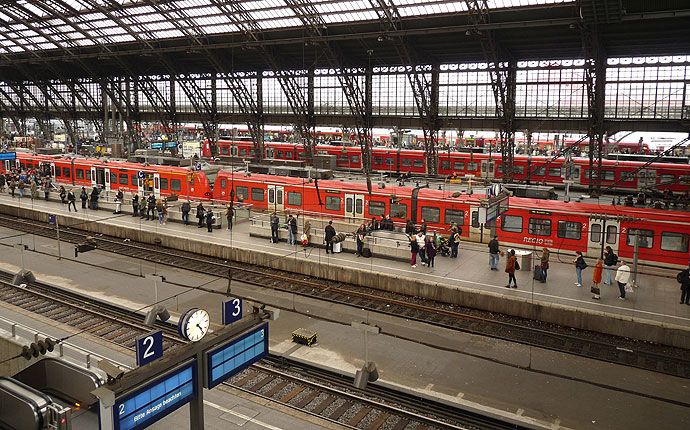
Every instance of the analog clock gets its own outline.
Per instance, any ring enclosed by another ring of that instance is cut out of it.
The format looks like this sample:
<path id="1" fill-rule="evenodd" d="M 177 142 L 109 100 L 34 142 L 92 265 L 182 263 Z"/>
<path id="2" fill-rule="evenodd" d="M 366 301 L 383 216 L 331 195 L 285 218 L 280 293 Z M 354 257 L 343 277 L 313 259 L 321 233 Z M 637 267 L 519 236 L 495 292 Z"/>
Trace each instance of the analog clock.
<path id="1" fill-rule="evenodd" d="M 202 309 L 196 308 L 192 308 L 183 314 L 178 323 L 178 331 L 181 336 L 189 341 L 196 342 L 202 339 L 208 332 L 210 325 L 210 318 L 208 312 Z"/>

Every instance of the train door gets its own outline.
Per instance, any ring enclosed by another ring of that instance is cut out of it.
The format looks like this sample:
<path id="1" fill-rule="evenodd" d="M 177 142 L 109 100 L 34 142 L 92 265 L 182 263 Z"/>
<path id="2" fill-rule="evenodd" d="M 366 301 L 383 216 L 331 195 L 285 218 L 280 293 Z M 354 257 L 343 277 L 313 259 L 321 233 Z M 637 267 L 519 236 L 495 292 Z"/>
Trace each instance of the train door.
<path id="1" fill-rule="evenodd" d="M 656 187 L 657 171 L 652 169 L 646 170 L 648 169 L 642 169 L 638 174 L 638 188 Z"/>
<path id="2" fill-rule="evenodd" d="M 104 170 L 104 187 L 106 192 L 109 192 L 111 189 L 111 180 L 110 169 L 106 168 L 102 170 Z"/>
<path id="3" fill-rule="evenodd" d="M 281 186 L 272 185 L 268 185 L 268 196 L 269 210 L 272 210 L 276 212 L 284 211 L 284 188 Z"/>
<path id="4" fill-rule="evenodd" d="M 52 163 L 50 163 L 50 174 L 51 178 L 55 178 L 55 173 L 56 167 L 54 162 Z"/>
<path id="5" fill-rule="evenodd" d="M 154 195 L 157 200 L 161 197 L 160 188 L 160 174 L 154 172 L 153 177 L 153 181 Z"/>
<path id="6" fill-rule="evenodd" d="M 144 189 L 145 179 L 142 177 L 140 178 L 137 173 L 137 178 L 138 194 L 141 200 L 145 198 L 145 194 Z"/>
<path id="7" fill-rule="evenodd" d="M 95 167 L 91 167 L 91 182 L 92 188 L 97 186 L 97 170 Z"/>
<path id="8" fill-rule="evenodd" d="M 345 209 L 344 213 L 345 217 L 349 217 L 355 219 L 364 219 L 364 195 L 356 194 L 345 194 Z"/>
<path id="9" fill-rule="evenodd" d="M 487 179 L 494 179 L 495 173 L 495 162 L 492 160 L 482 160 L 481 163 L 481 177 Z"/>
<path id="10" fill-rule="evenodd" d="M 590 224 L 588 229 L 583 225 L 583 232 L 587 232 L 587 242 L 588 244 L 586 256 L 596 258 L 601 256 L 602 249 L 609 245 L 617 255 L 620 241 L 620 221 L 609 219 L 605 221 L 597 216 L 592 216 L 589 220 Z"/>
<path id="11" fill-rule="evenodd" d="M 465 216 L 469 215 L 469 220 L 467 221 L 468 235 L 469 235 L 468 240 L 474 242 L 482 242 L 487 243 L 490 239 L 490 232 L 488 228 L 484 228 L 482 224 L 479 223 L 479 206 L 470 206 L 469 213 L 470 214 L 466 213 Z"/>
<path id="12" fill-rule="evenodd" d="M 273 159 L 274 157 L 274 150 L 271 148 L 270 147 L 266 147 L 265 151 L 266 155 L 265 158 L 268 159 Z"/>

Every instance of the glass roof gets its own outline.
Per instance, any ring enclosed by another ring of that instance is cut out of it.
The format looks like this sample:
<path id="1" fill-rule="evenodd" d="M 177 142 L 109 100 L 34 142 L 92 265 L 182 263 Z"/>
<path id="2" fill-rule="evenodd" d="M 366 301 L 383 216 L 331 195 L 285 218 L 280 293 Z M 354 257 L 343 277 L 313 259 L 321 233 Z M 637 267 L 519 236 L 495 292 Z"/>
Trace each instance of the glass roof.
<path id="1" fill-rule="evenodd" d="M 155 40 L 221 34 L 299 27 L 305 25 L 300 15 L 306 13 L 317 14 L 316 21 L 324 25 L 378 20 L 387 17 L 380 4 L 393 7 L 400 17 L 427 16 L 464 12 L 468 9 L 464 0 L 237 0 L 159 0 L 155 2 L 148 0 L 18 0 L 14 2 L 4 2 L 0 12 L 0 54 L 57 49 L 67 49 L 96 45 L 108 45 L 127 42 L 145 42 Z M 487 0 L 488 8 L 493 9 L 570 3 L 575 0 Z"/>

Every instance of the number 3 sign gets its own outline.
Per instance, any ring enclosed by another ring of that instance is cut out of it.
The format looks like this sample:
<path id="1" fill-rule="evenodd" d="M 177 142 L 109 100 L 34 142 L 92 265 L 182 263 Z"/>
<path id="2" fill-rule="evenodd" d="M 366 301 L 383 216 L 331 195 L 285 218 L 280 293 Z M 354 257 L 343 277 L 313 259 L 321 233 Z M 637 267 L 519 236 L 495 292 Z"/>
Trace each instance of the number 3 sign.
<path id="1" fill-rule="evenodd" d="M 160 330 L 153 332 L 138 337 L 136 341 L 136 356 L 137 366 L 143 366 L 163 356 L 163 348 L 162 333 Z"/>

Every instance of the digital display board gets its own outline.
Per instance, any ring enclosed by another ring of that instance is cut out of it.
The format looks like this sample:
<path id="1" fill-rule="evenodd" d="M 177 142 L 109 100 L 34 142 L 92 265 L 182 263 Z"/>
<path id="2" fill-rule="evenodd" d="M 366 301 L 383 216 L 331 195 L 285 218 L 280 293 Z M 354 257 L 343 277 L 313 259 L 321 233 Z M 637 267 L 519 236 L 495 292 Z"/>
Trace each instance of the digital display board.
<path id="1" fill-rule="evenodd" d="M 4 153 L 0 153 L 0 161 L 7 160 L 15 160 L 16 158 L 16 152 L 6 152 Z"/>
<path id="2" fill-rule="evenodd" d="M 166 374 L 148 382 L 144 387 L 116 400 L 114 410 L 114 430 L 136 430 L 146 428 L 190 401 L 197 396 L 197 365 L 196 360 L 188 363 Z"/>
<path id="3" fill-rule="evenodd" d="M 264 357 L 268 354 L 268 323 L 264 323 L 245 334 L 223 345 L 211 350 L 206 353 L 206 362 L 208 379 L 206 388 L 211 389 L 226 380 L 233 375 L 246 368 Z"/>

